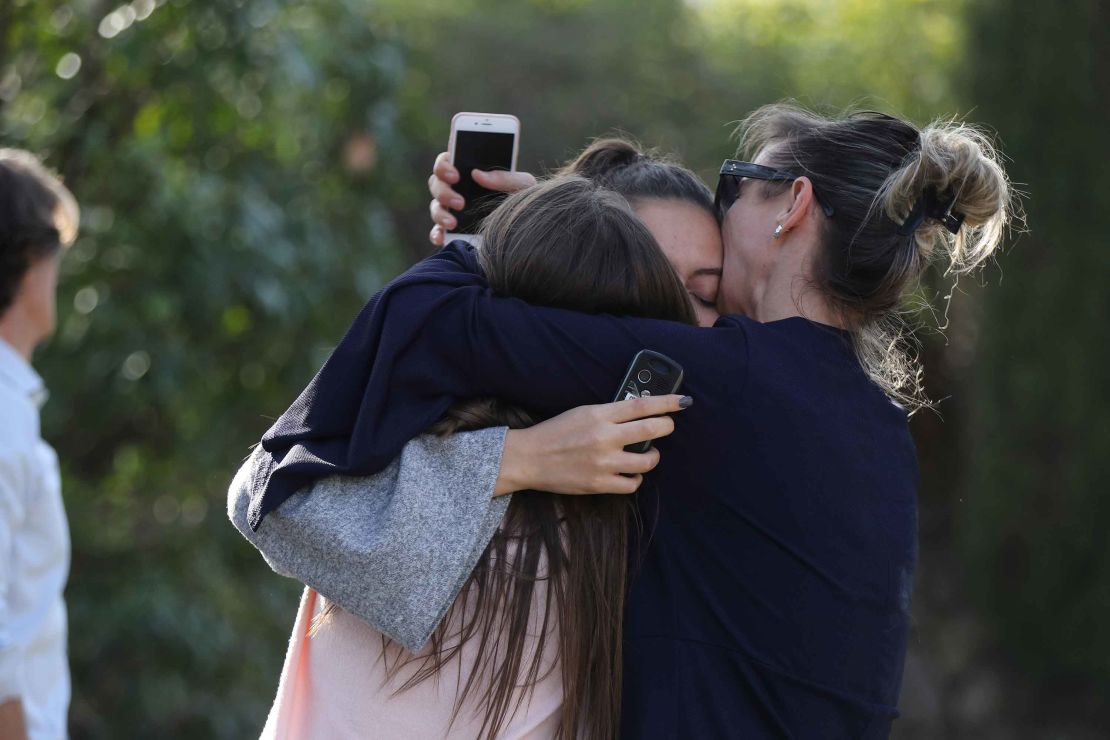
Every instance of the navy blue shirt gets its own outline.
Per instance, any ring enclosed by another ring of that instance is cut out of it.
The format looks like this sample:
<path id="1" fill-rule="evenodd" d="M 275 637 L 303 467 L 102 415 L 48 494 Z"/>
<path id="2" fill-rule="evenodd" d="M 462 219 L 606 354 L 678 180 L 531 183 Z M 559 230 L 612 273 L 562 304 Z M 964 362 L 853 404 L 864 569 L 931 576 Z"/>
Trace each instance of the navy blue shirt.
<path id="1" fill-rule="evenodd" d="M 630 584 L 625 626 L 623 735 L 632 738 L 719 737 L 754 738 L 883 738 L 889 734 L 900 687 L 916 553 L 916 458 L 905 415 L 863 373 L 843 332 L 799 317 L 762 324 L 739 316 L 724 316 L 711 329 L 646 319 L 579 314 L 495 296 L 478 281 L 437 279 L 396 283 L 369 316 L 364 312 L 337 351 L 367 364 L 345 372 L 358 377 L 357 423 L 360 446 L 378 455 L 393 454 L 457 399 L 490 395 L 546 413 L 610 400 L 633 355 L 648 347 L 682 363 L 693 407 L 676 416 L 677 432 L 658 443 L 663 459 L 638 495 L 651 531 Z M 344 381 L 344 364 L 325 369 L 263 442 L 279 461 L 294 444 L 312 444 L 312 416 L 328 415 L 316 400 Z M 457 243 L 434 255 L 436 274 L 478 274 L 472 257 Z M 385 466 L 348 444 L 341 470 Z M 373 425 L 366 416 L 392 421 Z"/>

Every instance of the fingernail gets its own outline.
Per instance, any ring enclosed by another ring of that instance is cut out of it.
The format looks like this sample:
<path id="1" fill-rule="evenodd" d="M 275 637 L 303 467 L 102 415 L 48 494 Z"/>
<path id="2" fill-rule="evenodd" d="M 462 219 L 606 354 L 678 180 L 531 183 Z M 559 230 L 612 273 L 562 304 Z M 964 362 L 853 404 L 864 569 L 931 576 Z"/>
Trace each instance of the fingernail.
<path id="1" fill-rule="evenodd" d="M 464 202 L 461 198 L 456 198 L 451 200 L 451 207 L 456 209 L 460 209 L 464 207 Z"/>
<path id="2" fill-rule="evenodd" d="M 683 396 L 679 401 L 679 407 L 683 409 L 688 408 L 693 405 L 693 398 L 690 396 Z"/>

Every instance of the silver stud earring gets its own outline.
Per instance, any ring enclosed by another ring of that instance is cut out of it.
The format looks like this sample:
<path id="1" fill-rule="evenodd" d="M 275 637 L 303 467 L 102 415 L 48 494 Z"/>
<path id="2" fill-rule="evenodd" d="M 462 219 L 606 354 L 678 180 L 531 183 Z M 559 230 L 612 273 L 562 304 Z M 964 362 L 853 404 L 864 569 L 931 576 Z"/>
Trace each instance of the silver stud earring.
<path id="1" fill-rule="evenodd" d="M 780 238 L 783 232 L 783 224 L 778 224 L 775 229 L 772 236 L 773 239 L 776 239 Z"/>

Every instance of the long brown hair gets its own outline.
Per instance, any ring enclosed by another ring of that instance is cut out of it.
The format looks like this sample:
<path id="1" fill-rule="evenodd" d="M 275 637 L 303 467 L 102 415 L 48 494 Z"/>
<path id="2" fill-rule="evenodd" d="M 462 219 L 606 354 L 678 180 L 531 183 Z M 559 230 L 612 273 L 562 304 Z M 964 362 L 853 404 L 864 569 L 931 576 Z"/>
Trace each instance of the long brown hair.
<path id="1" fill-rule="evenodd" d="M 612 738 L 618 735 L 621 696 L 622 626 L 632 511 L 627 497 L 615 495 L 568 496 L 531 491 L 514 493 L 501 528 L 489 544 L 449 612 L 431 637 L 429 653 L 416 671 L 401 690 L 433 677 L 459 655 L 463 645 L 477 639 L 477 664 L 455 698 L 456 716 L 466 697 L 474 698 L 483 710 L 482 736 L 493 738 L 553 667 L 541 663 L 551 631 L 558 629 L 557 657 L 565 693 L 558 737 Z M 510 196 L 485 220 L 479 256 L 490 287 L 499 295 L 521 298 L 529 303 L 595 313 L 626 314 L 696 323 L 686 290 L 654 238 L 622 196 L 579 176 L 556 177 Z M 493 399 L 476 399 L 455 406 L 430 431 L 441 434 L 499 425 L 520 428 L 540 421 L 536 415 Z M 534 598 L 543 598 L 543 615 L 533 615 Z M 529 635 L 530 620 L 539 617 L 539 634 Z M 541 581 L 548 585 L 545 594 L 535 591 Z M 398 661 L 388 668 L 394 672 L 408 661 Z M 532 652 L 526 651 L 529 638 L 537 641 Z"/>

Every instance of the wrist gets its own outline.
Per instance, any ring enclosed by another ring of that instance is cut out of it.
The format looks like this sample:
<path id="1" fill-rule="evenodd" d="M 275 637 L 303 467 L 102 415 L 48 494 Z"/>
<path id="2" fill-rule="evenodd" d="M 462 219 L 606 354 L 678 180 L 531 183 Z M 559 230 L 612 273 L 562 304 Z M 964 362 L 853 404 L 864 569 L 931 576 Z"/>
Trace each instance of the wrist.
<path id="1" fill-rule="evenodd" d="M 493 498 L 529 488 L 530 478 L 529 462 L 532 458 L 529 451 L 530 436 L 525 429 L 511 429 L 507 431 L 501 460 L 501 467 L 493 493 Z"/>

